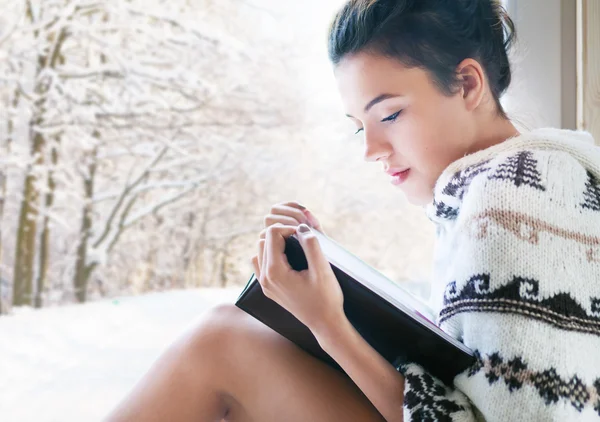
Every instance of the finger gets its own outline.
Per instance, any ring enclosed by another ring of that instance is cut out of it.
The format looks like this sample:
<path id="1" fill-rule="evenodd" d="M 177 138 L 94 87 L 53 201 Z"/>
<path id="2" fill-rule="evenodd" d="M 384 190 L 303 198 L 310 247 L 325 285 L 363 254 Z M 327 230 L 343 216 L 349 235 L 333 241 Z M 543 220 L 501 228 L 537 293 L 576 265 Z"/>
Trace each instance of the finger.
<path id="1" fill-rule="evenodd" d="M 318 230 L 318 231 L 322 231 L 322 229 L 320 223 L 317 219 L 312 212 L 307 209 L 303 212 L 306 216 L 308 221 L 308 225 Z"/>
<path id="2" fill-rule="evenodd" d="M 325 268 L 330 266 L 322 251 L 321 247 L 317 238 L 308 226 L 304 225 L 300 225 L 297 229 L 297 237 L 301 245 L 307 259 L 309 272 L 315 274 Z"/>
<path id="3" fill-rule="evenodd" d="M 289 201 L 280 204 L 278 205 L 282 205 L 300 209 L 300 210 L 304 210 L 307 208 L 305 207 L 297 201 Z"/>
<path id="4" fill-rule="evenodd" d="M 258 256 L 254 256 L 253 258 L 252 256 L 251 262 L 254 269 L 254 273 L 256 278 L 259 279 L 260 277 L 260 270 Z"/>
<path id="5" fill-rule="evenodd" d="M 266 239 L 266 235 L 268 231 L 271 226 L 264 228 L 259 234 L 259 239 Z M 285 225 L 281 223 L 276 223 L 272 225 L 274 226 L 276 225 L 282 227 L 297 228 L 297 227 L 300 223 L 295 222 L 297 223 L 295 224 Z"/>
<path id="6" fill-rule="evenodd" d="M 258 250 L 257 261 L 259 272 L 261 274 L 262 270 L 264 262 L 264 257 L 265 241 L 264 239 L 260 239 L 258 243 Z"/>
<path id="7" fill-rule="evenodd" d="M 296 232 L 296 226 L 291 226 L 275 225 L 270 227 L 267 231 L 265 249 L 266 266 L 262 268 L 263 274 L 266 274 L 268 279 L 277 279 L 283 274 L 291 270 L 291 268 L 284 253 L 285 249 L 285 240 Z"/>
<path id="8" fill-rule="evenodd" d="M 300 223 L 307 219 L 304 214 L 302 209 L 297 207 L 284 204 L 276 204 L 270 209 L 270 214 L 274 215 L 285 216 L 293 218 Z"/>
<path id="9" fill-rule="evenodd" d="M 304 222 L 298 220 L 294 217 L 283 215 L 271 214 L 267 214 L 264 219 L 264 226 L 267 228 L 272 225 L 279 223 L 286 225 L 292 225 L 296 226 Z M 303 220 L 308 220 L 306 215 Z"/>
<path id="10" fill-rule="evenodd" d="M 285 216 L 293 218 L 299 222 L 295 224 L 305 223 L 307 222 L 307 218 L 301 209 L 297 207 L 284 204 L 275 204 L 271 209 L 269 214 L 274 215 L 281 216 Z"/>

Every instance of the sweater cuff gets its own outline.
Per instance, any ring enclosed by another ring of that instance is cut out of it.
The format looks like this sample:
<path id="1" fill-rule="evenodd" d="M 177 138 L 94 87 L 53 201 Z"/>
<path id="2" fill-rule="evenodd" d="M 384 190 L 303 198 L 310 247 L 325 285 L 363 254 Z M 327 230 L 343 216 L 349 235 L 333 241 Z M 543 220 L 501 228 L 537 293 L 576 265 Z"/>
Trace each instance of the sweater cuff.
<path id="1" fill-rule="evenodd" d="M 464 394 L 456 389 L 447 387 L 439 380 L 428 373 L 419 365 L 405 362 L 401 358 L 396 360 L 394 364 L 398 363 L 396 368 L 405 378 L 404 395 L 404 422 L 425 421 L 470 422 L 476 421 L 470 402 Z"/>

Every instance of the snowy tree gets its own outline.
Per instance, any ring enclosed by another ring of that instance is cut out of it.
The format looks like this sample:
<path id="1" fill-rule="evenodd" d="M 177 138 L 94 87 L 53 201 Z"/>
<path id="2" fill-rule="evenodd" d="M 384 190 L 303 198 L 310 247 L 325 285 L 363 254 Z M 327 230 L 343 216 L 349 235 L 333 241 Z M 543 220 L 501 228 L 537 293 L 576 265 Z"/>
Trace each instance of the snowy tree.
<path id="1" fill-rule="evenodd" d="M 350 130 L 339 107 L 329 101 L 337 93 L 326 57 L 324 35 L 333 4 L 316 0 L 297 2 L 218 0 L 6 0 L 0 18 L 0 106 L 7 112 L 0 114 L 0 297 L 14 299 L 14 304 L 53 304 L 162 289 L 245 283 L 251 270 L 249 259 L 256 251 L 256 236 L 262 228 L 263 217 L 274 203 L 296 199 L 313 209 L 332 236 L 395 278 L 421 272 L 428 250 L 414 245 L 427 243 L 433 235 L 417 233 L 425 222 L 418 209 L 408 209 L 396 191 L 385 190 L 387 184 L 363 163 L 349 136 Z M 312 87 L 306 81 L 316 74 L 331 76 L 327 83 Z M 316 31 L 303 23 L 309 20 L 324 30 Z M 378 234 L 365 240 L 364 232 Z"/>
<path id="2" fill-rule="evenodd" d="M 19 216 L 16 226 L 13 275 L 13 304 L 18 305 L 35 303 L 40 306 L 49 270 L 60 268 L 63 288 L 65 276 L 72 280 L 72 291 L 78 301 L 85 301 L 90 277 L 98 265 L 105 264 L 127 230 L 195 192 L 217 191 L 233 181 L 232 177 L 248 154 L 243 152 L 244 133 L 281 124 L 283 117 L 264 95 L 256 101 L 247 78 L 259 76 L 261 66 L 250 56 L 248 46 L 208 19 L 198 25 L 186 1 L 167 5 L 163 2 L 121 1 L 49 0 L 40 4 L 30 1 L 14 2 L 12 11 L 15 26 L 4 42 L 8 47 L 4 64 L 3 96 L 13 107 L 6 124 L 7 146 L 18 132 L 20 155 L 14 154 L 15 165 L 22 173 L 23 184 L 16 194 L 20 199 Z M 68 230 L 66 247 L 58 261 L 52 259 L 52 225 Z M 205 2 L 203 11 L 227 6 Z M 262 82 L 277 83 L 263 71 Z M 28 115 L 26 122 L 16 122 L 16 116 Z M 251 232 L 247 229 L 237 229 L 228 239 L 240 232 Z M 245 73 L 231 71 L 245 65 Z"/>

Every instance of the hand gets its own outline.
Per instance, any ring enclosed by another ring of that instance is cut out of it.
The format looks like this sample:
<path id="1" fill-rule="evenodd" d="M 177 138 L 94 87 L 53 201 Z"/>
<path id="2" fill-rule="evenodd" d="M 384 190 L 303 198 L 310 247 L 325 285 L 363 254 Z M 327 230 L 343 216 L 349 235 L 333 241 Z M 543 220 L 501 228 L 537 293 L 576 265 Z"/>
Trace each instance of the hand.
<path id="1" fill-rule="evenodd" d="M 287 310 L 310 329 L 317 338 L 324 338 L 345 316 L 343 309 L 343 296 L 342 291 L 330 265 L 323 254 L 317 238 L 311 232 L 309 227 L 303 224 L 298 227 L 276 223 L 266 230 L 265 238 L 260 238 L 258 255 L 252 259 L 256 277 L 260 283 L 264 294 Z M 290 266 L 284 253 L 286 237 L 296 234 L 308 261 L 308 269 L 300 272 L 293 270 Z"/>
<path id="2" fill-rule="evenodd" d="M 264 225 L 265 229 L 276 223 L 280 223 L 284 225 L 295 226 L 302 224 L 305 224 L 322 233 L 326 233 L 323 230 L 321 225 L 318 220 L 308 209 L 296 202 L 292 201 L 273 205 L 269 214 L 264 217 Z"/>

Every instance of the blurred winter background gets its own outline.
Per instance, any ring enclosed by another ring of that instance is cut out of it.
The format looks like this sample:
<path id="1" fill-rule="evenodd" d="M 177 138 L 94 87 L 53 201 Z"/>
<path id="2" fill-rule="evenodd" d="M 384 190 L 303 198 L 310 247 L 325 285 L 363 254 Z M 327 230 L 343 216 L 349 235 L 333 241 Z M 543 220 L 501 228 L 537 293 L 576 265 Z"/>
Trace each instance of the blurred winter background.
<path id="1" fill-rule="evenodd" d="M 377 166 L 363 162 L 361 139 L 344 115 L 326 53 L 326 31 L 332 15 L 344 0 L 0 0 L 0 421 L 5 422 L 45 422 L 98 421 L 120 400 L 170 342 L 214 303 L 233 301 L 252 272 L 250 262 L 265 215 L 274 203 L 296 199 L 313 211 L 331 237 L 399 283 L 424 292 L 430 272 L 434 230 L 420 208 L 410 206 Z M 575 3 L 562 0 L 503 0 L 521 30 L 514 84 L 504 102 L 520 126 L 575 126 Z"/>
<path id="2" fill-rule="evenodd" d="M 98 421 L 130 387 L 169 342 L 209 306 L 220 301 L 233 301 L 252 271 L 250 263 L 264 216 L 274 203 L 298 199 L 318 216 L 329 235 L 397 281 L 427 279 L 434 231 L 420 209 L 409 206 L 379 168 L 362 162 L 362 147 L 340 105 L 326 53 L 326 28 L 341 0 L 295 2 L 271 0 L 0 0 L 0 313 L 0 411 L 1 421 Z"/>
<path id="3" fill-rule="evenodd" d="M 362 163 L 361 137 L 355 137 L 339 103 L 327 57 L 325 39 L 328 22 L 338 1 L 297 2 L 253 0 L 187 1 L 138 0 L 116 1 L 60 0 L 3 0 L 0 45 L 1 154 L 2 242 L 1 275 L 4 312 L 12 305 L 46 306 L 178 288 L 238 285 L 246 281 L 261 221 L 273 203 L 295 199 L 308 206 L 321 220 L 329 234 L 397 279 L 425 277 L 431 232 L 421 210 L 407 206 L 399 191 L 392 188 L 380 168 Z"/>

